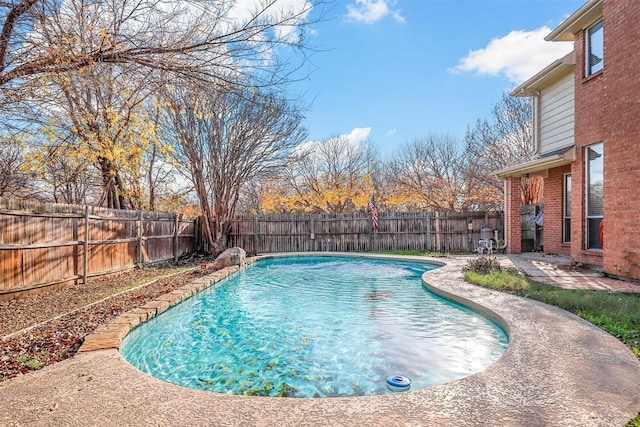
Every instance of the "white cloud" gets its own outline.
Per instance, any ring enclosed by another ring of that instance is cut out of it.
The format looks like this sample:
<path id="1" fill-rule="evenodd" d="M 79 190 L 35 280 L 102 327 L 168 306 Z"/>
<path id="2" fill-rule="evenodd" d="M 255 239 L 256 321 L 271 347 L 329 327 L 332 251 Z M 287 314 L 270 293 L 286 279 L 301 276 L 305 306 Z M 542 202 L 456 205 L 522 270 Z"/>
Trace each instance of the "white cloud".
<path id="1" fill-rule="evenodd" d="M 458 65 L 449 70 L 454 73 L 469 72 L 474 71 L 478 74 L 497 76 L 502 75 L 515 84 L 519 84 L 531 77 L 555 60 L 560 58 L 570 52 L 573 47 L 573 42 L 548 42 L 543 39 L 552 30 L 545 26 L 532 31 L 513 31 L 504 37 L 493 39 L 485 48 L 472 51 L 465 57 L 460 60 Z"/>
<path id="2" fill-rule="evenodd" d="M 285 25 L 276 26 L 274 30 L 278 36 L 290 42 L 296 42 L 298 38 L 295 32 L 296 26 L 306 20 L 313 7 L 309 0 L 276 0 L 272 5 L 264 9 L 262 16 L 270 19 L 287 20 L 289 24 Z M 232 22 L 238 21 L 243 22 L 254 17 L 257 10 L 263 10 L 265 3 L 260 0 L 236 0 L 229 11 L 228 16 Z"/>
<path id="3" fill-rule="evenodd" d="M 385 136 L 390 136 L 394 135 L 397 131 L 397 129 L 395 128 L 393 129 L 392 129 L 386 132 Z"/>
<path id="4" fill-rule="evenodd" d="M 345 135 L 341 135 L 336 138 L 343 138 L 353 144 L 359 144 L 366 141 L 369 136 L 371 131 L 371 127 L 367 127 L 365 128 L 354 128 L 351 133 Z"/>
<path id="5" fill-rule="evenodd" d="M 319 150 L 319 147 L 323 144 L 339 140 L 346 141 L 351 146 L 355 148 L 359 147 L 362 144 L 367 141 L 371 131 L 371 127 L 367 127 L 365 128 L 355 128 L 348 134 L 344 134 L 333 137 L 325 141 L 309 141 L 298 145 L 294 150 L 293 154 L 298 155 L 304 153 L 312 153 Z"/>
<path id="6" fill-rule="evenodd" d="M 348 12 L 347 15 L 348 18 L 358 22 L 362 22 L 368 24 L 372 24 L 378 21 L 388 15 L 391 15 L 397 22 L 404 22 L 404 17 L 401 15 L 399 10 L 393 10 L 389 7 L 394 5 L 396 1 L 388 0 L 355 0 L 355 5 L 347 5 Z"/>

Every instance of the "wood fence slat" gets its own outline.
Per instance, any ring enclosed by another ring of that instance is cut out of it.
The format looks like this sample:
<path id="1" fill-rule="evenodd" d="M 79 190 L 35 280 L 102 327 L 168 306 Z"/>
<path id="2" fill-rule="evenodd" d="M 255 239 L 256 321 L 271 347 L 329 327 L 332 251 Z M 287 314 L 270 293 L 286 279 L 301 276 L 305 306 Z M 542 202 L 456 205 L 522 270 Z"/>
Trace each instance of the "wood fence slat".
<path id="1" fill-rule="evenodd" d="M 293 215 L 264 215 L 258 216 L 240 215 L 233 220 L 227 246 L 239 246 L 251 253 L 306 251 L 383 251 L 400 250 L 469 252 L 479 240 L 481 228 L 485 226 L 499 230 L 502 236 L 503 221 L 501 212 L 477 212 L 461 213 L 389 212 L 379 214 L 379 232 L 374 233 L 372 221 L 368 213 L 343 214 Z M 475 225 L 471 234 L 467 226 L 470 221 Z"/>
<path id="2" fill-rule="evenodd" d="M 89 272 L 88 267 L 88 253 L 89 231 L 89 207 L 85 205 L 84 226 L 83 261 L 83 283 L 87 283 L 88 276 Z"/>
<path id="3" fill-rule="evenodd" d="M 10 299 L 20 292 L 45 288 L 54 285 L 81 280 L 85 284 L 88 277 L 120 271 L 134 267 L 138 261 L 138 256 L 146 254 L 145 262 L 152 263 L 173 259 L 197 249 L 196 218 L 184 216 L 179 218 L 176 214 L 136 211 L 126 211 L 94 207 L 23 201 L 0 197 L 0 267 L 2 271 L 0 278 L 0 299 Z M 143 244 L 143 252 L 138 252 L 138 243 Z"/>

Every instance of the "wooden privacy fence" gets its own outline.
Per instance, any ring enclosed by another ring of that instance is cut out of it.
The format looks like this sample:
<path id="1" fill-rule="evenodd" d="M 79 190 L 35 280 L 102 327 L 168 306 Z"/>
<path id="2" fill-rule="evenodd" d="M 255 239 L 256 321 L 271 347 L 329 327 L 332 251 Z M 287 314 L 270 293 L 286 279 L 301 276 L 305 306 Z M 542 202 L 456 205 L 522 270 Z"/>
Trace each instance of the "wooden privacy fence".
<path id="1" fill-rule="evenodd" d="M 152 263 L 177 258 L 181 255 L 196 251 L 197 218 L 166 213 L 120 210 L 74 205 L 30 202 L 4 198 L 0 198 L 0 266 L 2 273 L 0 277 L 0 300 L 26 295 L 45 287 L 75 283 L 79 280 L 86 282 L 88 277 L 122 271 L 139 264 Z"/>
<path id="2" fill-rule="evenodd" d="M 468 252 L 475 248 L 480 237 L 480 232 L 483 227 L 499 230 L 501 239 L 503 235 L 503 221 L 501 212 L 437 213 L 425 213 L 387 212 L 378 214 L 379 231 L 374 233 L 373 222 L 369 213 L 313 215 L 281 215 L 239 216 L 233 221 L 228 242 L 228 246 L 240 246 L 250 253 L 325 251 L 356 252 L 376 251 L 409 250 L 451 252 Z"/>

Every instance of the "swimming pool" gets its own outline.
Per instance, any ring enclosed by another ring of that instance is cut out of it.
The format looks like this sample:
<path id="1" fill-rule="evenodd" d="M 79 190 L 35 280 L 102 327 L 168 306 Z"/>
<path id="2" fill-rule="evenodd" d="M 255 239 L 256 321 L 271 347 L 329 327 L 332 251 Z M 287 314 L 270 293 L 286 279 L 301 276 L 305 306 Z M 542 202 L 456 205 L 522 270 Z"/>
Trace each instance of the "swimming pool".
<path id="1" fill-rule="evenodd" d="M 389 393 L 385 380 L 389 375 L 402 375 L 413 379 L 412 389 L 427 387 L 470 375 L 494 363 L 507 350 L 508 338 L 499 326 L 467 308 L 438 297 L 423 288 L 420 278 L 424 272 L 437 266 L 420 263 L 336 257 L 294 257 L 263 260 L 227 279 L 218 287 L 200 293 L 132 331 L 121 344 L 121 352 L 125 359 L 141 370 L 160 379 L 183 386 L 222 393 L 300 397 L 335 397 Z"/>

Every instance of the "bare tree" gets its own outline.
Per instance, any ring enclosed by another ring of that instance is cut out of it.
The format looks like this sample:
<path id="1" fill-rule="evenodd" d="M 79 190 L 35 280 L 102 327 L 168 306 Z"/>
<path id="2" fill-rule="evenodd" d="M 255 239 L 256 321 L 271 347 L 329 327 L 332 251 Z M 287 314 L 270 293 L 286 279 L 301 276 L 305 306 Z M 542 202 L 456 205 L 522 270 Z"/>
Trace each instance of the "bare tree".
<path id="1" fill-rule="evenodd" d="M 336 136 L 323 141 L 307 142 L 297 148 L 286 169 L 280 176 L 279 195 L 283 201 L 278 208 L 291 212 L 338 213 L 353 212 L 359 209 L 364 209 L 375 191 L 373 185 L 372 173 L 378 157 L 377 153 L 367 141 L 352 140 L 345 136 Z"/>
<path id="2" fill-rule="evenodd" d="M 144 157 L 143 170 L 140 174 L 145 176 L 146 203 L 144 207 L 149 210 L 154 211 L 161 207 L 165 211 L 174 211 L 179 208 L 180 204 L 184 204 L 186 196 L 192 190 L 192 186 L 189 182 L 182 179 L 179 171 L 180 165 L 174 164 L 171 160 L 171 147 L 167 144 L 154 138 L 151 142 Z M 160 118 L 160 110 L 156 109 L 153 122 L 154 134 L 156 135 L 160 134 L 159 124 Z"/>
<path id="3" fill-rule="evenodd" d="M 283 62 L 276 48 L 287 46 L 302 52 L 301 63 L 309 51 L 304 39 L 305 27 L 313 22 L 308 15 L 322 0 L 183 0 L 176 2 L 161 0 L 110 0 L 98 2 L 79 0 L 14 0 L 3 5 L 0 20 L 0 104 L 6 113 L 10 108 L 19 113 L 4 121 L 4 126 L 14 126 L 21 118 L 27 127 L 37 122 L 50 136 L 57 127 L 56 141 L 39 148 L 50 163 L 44 166 L 58 174 L 66 170 L 62 165 L 82 157 L 100 171 L 103 189 L 101 204 L 116 208 L 143 207 L 144 192 L 148 191 L 150 208 L 155 205 L 155 191 L 172 173 L 160 157 L 165 154 L 157 141 L 133 144 L 148 138 L 144 108 L 153 86 L 161 86 L 165 80 L 180 77 L 206 82 L 216 91 L 238 91 L 244 88 L 279 87 L 291 79 L 300 65 Z M 82 142 L 74 154 L 69 144 L 72 140 Z M 65 157 L 56 158 L 56 144 Z M 54 176 L 40 171 L 43 177 Z"/>
<path id="4" fill-rule="evenodd" d="M 109 0 L 98 2 L 89 2 L 82 0 L 12 0 L 2 6 L 0 41 L 0 88 L 7 97 L 11 91 L 44 75 L 57 75 L 80 70 L 100 64 L 134 64 L 174 74 L 205 79 L 224 85 L 247 81 L 240 76 L 252 75 L 252 84 L 271 84 L 284 81 L 287 75 L 282 68 L 276 66 L 277 57 L 272 50 L 278 46 L 303 47 L 304 28 L 309 22 L 309 15 L 316 3 L 309 0 L 286 2 L 279 0 L 258 0 L 249 3 L 236 0 L 184 0 L 177 2 L 161 0 Z"/>
<path id="5" fill-rule="evenodd" d="M 503 189 L 502 182 L 493 175 L 498 170 L 524 162 L 533 158 L 532 126 L 532 112 L 529 98 L 513 97 L 505 93 L 500 101 L 494 106 L 490 120 L 482 120 L 478 119 L 474 128 L 468 128 L 465 136 L 466 150 L 469 162 L 468 174 L 473 187 L 472 193 L 475 194 L 476 204 L 486 209 L 502 207 L 503 199 Z M 528 195 L 525 204 L 535 203 L 541 197 L 541 181 L 539 177 L 523 177 L 522 182 L 523 193 Z"/>
<path id="6" fill-rule="evenodd" d="M 238 203 L 236 212 L 239 214 L 245 214 L 260 215 L 270 213 L 288 213 L 291 211 L 279 199 L 278 195 L 286 193 L 283 189 L 284 183 L 278 173 L 273 176 L 256 178 L 247 183 L 242 188 Z"/>
<path id="7" fill-rule="evenodd" d="M 172 155 L 173 148 L 171 144 L 159 139 L 162 135 L 161 123 L 166 112 L 166 106 L 161 105 L 164 101 L 156 99 L 150 107 L 150 134 L 154 137 L 149 139 L 141 166 L 142 170 L 140 175 L 144 177 L 144 185 L 142 189 L 145 196 L 145 201 L 141 206 L 149 211 L 180 212 L 191 214 L 195 213 L 197 209 L 193 209 L 194 205 L 188 200 L 193 190 L 193 184 L 184 178 L 181 172 L 184 166 L 177 163 Z"/>
<path id="8" fill-rule="evenodd" d="M 42 160 L 39 167 L 33 169 L 39 171 L 39 178 L 44 185 L 44 189 L 49 189 L 51 196 L 56 203 L 78 204 L 85 205 L 99 197 L 101 190 L 99 175 L 93 165 L 75 161 L 74 145 L 54 145 L 47 148 L 51 151 L 45 154 L 45 158 L 38 156 Z M 67 150 L 73 151 L 67 153 Z"/>
<path id="9" fill-rule="evenodd" d="M 387 196 L 386 204 L 391 205 L 430 210 L 453 212 L 466 209 L 467 205 L 466 156 L 456 140 L 448 135 L 437 135 L 431 134 L 425 137 L 415 139 L 406 144 L 394 153 L 387 166 L 387 186 L 391 189 Z"/>
<path id="10" fill-rule="evenodd" d="M 295 105 L 276 94 L 256 90 L 218 91 L 192 83 L 179 87 L 172 86 L 167 92 L 168 106 L 168 132 L 172 133 L 175 141 L 175 154 L 179 162 L 188 165 L 188 176 L 194 186 L 205 220 L 205 229 L 211 251 L 216 251 L 225 243 L 243 186 L 255 179 L 271 176 L 285 165 L 294 147 L 303 141 L 307 133 L 301 126 L 302 117 Z"/>
<path id="11" fill-rule="evenodd" d="M 0 142 L 0 197 L 17 196 L 23 196 L 31 194 L 29 186 L 30 176 L 23 171 L 23 151 L 19 145 L 2 139 Z"/>

